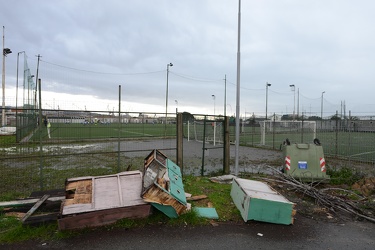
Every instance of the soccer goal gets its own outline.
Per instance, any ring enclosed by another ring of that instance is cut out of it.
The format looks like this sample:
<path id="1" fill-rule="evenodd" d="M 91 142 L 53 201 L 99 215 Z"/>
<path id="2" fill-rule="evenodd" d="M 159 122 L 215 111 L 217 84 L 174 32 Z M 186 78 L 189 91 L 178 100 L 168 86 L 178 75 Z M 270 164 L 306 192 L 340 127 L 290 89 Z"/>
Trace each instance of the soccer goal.
<path id="1" fill-rule="evenodd" d="M 203 142 L 204 138 L 206 142 L 211 142 L 215 145 L 217 143 L 223 143 L 224 141 L 223 130 L 223 123 L 219 121 L 196 121 L 192 122 L 188 122 L 187 125 L 187 134 L 185 134 L 188 139 L 189 140 L 193 140 Z"/>
<path id="2" fill-rule="evenodd" d="M 316 121 L 276 121 L 269 120 L 260 122 L 261 140 L 260 145 L 272 145 L 274 141 L 281 142 L 287 138 L 292 142 L 299 143 L 312 142 L 316 137 Z"/>

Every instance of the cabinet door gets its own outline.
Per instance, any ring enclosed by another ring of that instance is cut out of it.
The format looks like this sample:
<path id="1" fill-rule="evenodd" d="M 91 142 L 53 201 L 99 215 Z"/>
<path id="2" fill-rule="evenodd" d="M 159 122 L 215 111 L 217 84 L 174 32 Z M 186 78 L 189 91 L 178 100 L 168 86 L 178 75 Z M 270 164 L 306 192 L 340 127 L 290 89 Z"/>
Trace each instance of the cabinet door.
<path id="1" fill-rule="evenodd" d="M 186 205 L 187 201 L 186 200 L 186 196 L 183 187 L 181 187 L 175 184 L 171 181 L 170 184 L 170 194 L 174 197 L 180 202 L 185 205 Z"/>
<path id="2" fill-rule="evenodd" d="M 173 162 L 171 160 L 167 159 L 168 177 L 169 175 L 170 183 L 170 191 L 171 195 L 177 199 L 180 202 L 186 205 L 186 196 L 184 190 L 181 173 L 179 166 L 178 166 Z"/>
<path id="3" fill-rule="evenodd" d="M 174 162 L 169 159 L 167 159 L 167 168 L 171 170 L 176 174 L 181 177 L 182 177 L 181 171 L 179 166 L 174 163 Z"/>

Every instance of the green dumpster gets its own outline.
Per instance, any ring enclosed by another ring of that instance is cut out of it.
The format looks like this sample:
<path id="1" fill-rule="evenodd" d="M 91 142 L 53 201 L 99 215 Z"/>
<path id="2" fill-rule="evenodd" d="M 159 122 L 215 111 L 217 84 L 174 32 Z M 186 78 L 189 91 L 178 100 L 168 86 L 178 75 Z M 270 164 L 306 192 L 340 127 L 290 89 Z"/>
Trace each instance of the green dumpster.
<path id="1" fill-rule="evenodd" d="M 318 143 L 299 143 L 291 144 L 289 143 L 283 146 L 283 150 L 285 161 L 282 171 L 286 174 L 303 181 L 310 182 L 321 181 L 326 182 L 330 180 L 330 176 L 326 174 L 326 167 L 324 155 L 323 151 L 323 147 Z"/>

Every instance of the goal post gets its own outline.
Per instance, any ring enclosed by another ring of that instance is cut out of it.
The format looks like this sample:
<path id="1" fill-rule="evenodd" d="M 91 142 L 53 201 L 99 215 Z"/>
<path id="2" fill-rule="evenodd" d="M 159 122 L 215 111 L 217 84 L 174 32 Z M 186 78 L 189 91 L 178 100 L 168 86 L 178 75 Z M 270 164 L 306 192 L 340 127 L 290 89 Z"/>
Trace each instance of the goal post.
<path id="1" fill-rule="evenodd" d="M 292 142 L 301 143 L 312 142 L 316 137 L 316 121 L 277 121 L 267 120 L 260 122 L 261 139 L 260 144 L 265 146 L 268 145 L 272 145 L 274 141 L 281 142 L 288 138 Z"/>
<path id="2" fill-rule="evenodd" d="M 223 126 L 221 121 L 199 121 L 195 120 L 197 121 L 187 123 L 187 134 L 186 134 L 188 141 L 193 140 L 202 142 L 204 138 L 203 138 L 205 135 L 205 141 L 208 142 L 212 142 L 215 146 L 217 142 L 218 143 L 223 143 L 224 139 L 223 136 Z"/>

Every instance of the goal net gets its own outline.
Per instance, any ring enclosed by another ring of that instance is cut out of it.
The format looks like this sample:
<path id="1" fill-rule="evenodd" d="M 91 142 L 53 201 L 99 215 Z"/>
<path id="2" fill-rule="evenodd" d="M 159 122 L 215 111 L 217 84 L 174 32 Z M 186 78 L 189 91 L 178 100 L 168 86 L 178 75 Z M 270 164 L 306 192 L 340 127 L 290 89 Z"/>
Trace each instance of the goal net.
<path id="1" fill-rule="evenodd" d="M 282 143 L 287 137 L 291 143 L 308 143 L 312 142 L 316 137 L 316 121 L 274 121 L 268 120 L 266 121 L 260 122 L 261 139 L 260 144 L 265 146 L 268 145 L 272 146 L 273 142 L 278 142 Z"/>
<path id="2" fill-rule="evenodd" d="M 192 122 L 188 122 L 185 127 L 186 127 L 185 132 L 184 130 L 185 136 L 188 140 L 193 140 L 203 142 L 204 138 L 206 142 L 210 142 L 214 144 L 219 143 L 223 143 L 224 139 L 223 134 L 223 127 L 222 122 L 208 121 L 196 121 Z"/>

